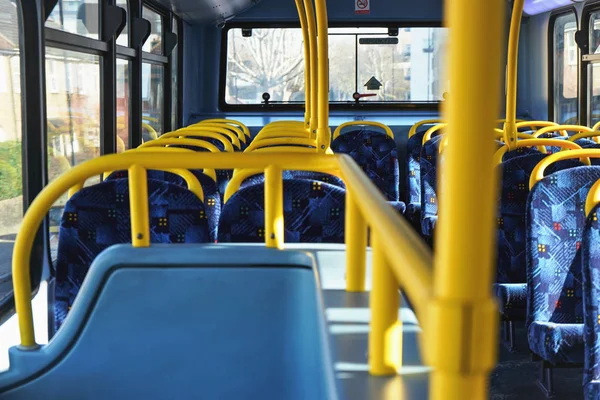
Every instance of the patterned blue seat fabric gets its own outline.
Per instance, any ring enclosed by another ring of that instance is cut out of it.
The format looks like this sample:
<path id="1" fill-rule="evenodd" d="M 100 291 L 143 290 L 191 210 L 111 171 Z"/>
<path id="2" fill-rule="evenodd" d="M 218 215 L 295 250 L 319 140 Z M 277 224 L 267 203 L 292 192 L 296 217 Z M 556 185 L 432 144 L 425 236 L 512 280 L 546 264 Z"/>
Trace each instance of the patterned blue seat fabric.
<path id="1" fill-rule="evenodd" d="M 497 262 L 496 291 L 499 301 L 500 311 L 506 320 L 524 320 L 526 312 L 526 220 L 527 200 L 529 193 L 529 180 L 532 172 L 536 165 L 547 156 L 536 151 L 527 154 L 527 149 L 523 147 L 524 152 L 511 152 L 506 154 L 516 153 L 522 156 L 509 158 L 500 165 L 502 178 L 497 225 Z M 546 170 L 548 174 L 564 169 L 582 165 L 578 160 L 567 160 L 562 162 L 554 163 Z"/>
<path id="2" fill-rule="evenodd" d="M 421 231 L 426 240 L 430 243 L 433 241 L 435 226 L 437 222 L 438 203 L 437 194 L 437 163 L 439 152 L 439 146 L 443 136 L 436 136 L 429 140 L 422 146 L 420 158 L 421 184 L 421 211 L 422 215 L 421 222 Z"/>
<path id="3" fill-rule="evenodd" d="M 418 132 L 407 140 L 407 168 L 406 175 L 407 179 L 406 186 L 407 199 L 406 212 L 406 216 L 409 221 L 415 228 L 419 232 L 421 232 L 421 170 L 420 161 L 423 137 L 427 129 Z"/>
<path id="4" fill-rule="evenodd" d="M 592 184 L 600 178 L 600 166 L 585 166 L 558 171 L 545 177 L 533 187 L 529 195 L 527 211 L 527 314 L 528 338 L 530 349 L 544 360 L 554 365 L 569 363 L 582 363 L 584 359 L 583 334 L 583 313 L 581 259 L 581 244 L 583 231 L 586 221 L 584 208 L 587 195 Z"/>
<path id="5" fill-rule="evenodd" d="M 363 129 L 348 132 L 341 135 L 334 140 L 331 145 L 331 149 L 336 153 L 345 153 L 351 156 L 390 201 L 399 201 L 399 169 L 396 145 L 395 141 L 386 134 Z"/>
<path id="6" fill-rule="evenodd" d="M 204 205 L 206 212 L 210 234 L 210 240 L 214 242 L 218 236 L 218 225 L 221 212 L 221 196 L 213 179 L 204 174 L 199 170 L 191 170 L 202 186 L 204 194 Z M 149 179 L 164 181 L 168 183 L 174 184 L 180 187 L 187 188 L 185 180 L 178 175 L 160 170 L 148 170 L 147 175 Z M 127 171 L 115 171 L 106 178 L 106 180 L 120 179 L 127 178 L 128 174 Z"/>
<path id="7" fill-rule="evenodd" d="M 586 226 L 583 234 L 582 249 L 583 302 L 584 306 L 584 337 L 585 349 L 584 372 L 584 392 L 587 400 L 595 400 L 600 398 L 600 225 L 598 219 L 600 215 L 600 205 L 597 205 L 588 216 Z"/>
<path id="8" fill-rule="evenodd" d="M 75 298 L 92 262 L 99 253 L 112 245 L 131 242 L 130 209 L 128 179 L 109 180 L 81 190 L 66 203 L 60 227 L 56 269 L 55 308 L 55 329 L 59 329 Z M 210 241 L 207 218 L 203 204 L 191 191 L 162 181 L 148 180 L 151 243 L 206 243 Z"/>
<path id="9" fill-rule="evenodd" d="M 294 243 L 344 243 L 345 190 L 336 186 L 317 181 L 299 180 L 287 180 L 283 181 L 284 199 L 285 242 Z M 262 184 L 252 185 L 238 191 L 224 204 L 219 229 L 219 242 L 264 242 L 265 229 L 264 218 L 264 189 Z"/>
<path id="10" fill-rule="evenodd" d="M 337 186 L 341 188 L 345 189 L 345 185 L 342 179 L 332 175 L 310 171 L 283 171 L 283 180 L 301 179 L 305 179 L 319 181 Z M 264 173 L 253 175 L 247 178 L 241 183 L 240 188 L 241 189 L 248 186 L 259 184 L 264 184 Z"/>

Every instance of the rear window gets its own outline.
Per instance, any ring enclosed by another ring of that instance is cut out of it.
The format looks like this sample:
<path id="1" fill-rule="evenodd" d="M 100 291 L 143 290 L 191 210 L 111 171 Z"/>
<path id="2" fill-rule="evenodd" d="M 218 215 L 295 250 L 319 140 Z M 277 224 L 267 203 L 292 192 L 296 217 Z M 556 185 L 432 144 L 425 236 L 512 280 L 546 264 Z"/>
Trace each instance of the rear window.
<path id="1" fill-rule="evenodd" d="M 448 36 L 447 29 L 438 27 L 400 28 L 395 33 L 383 28 L 329 28 L 330 83 L 329 94 L 331 104 L 354 104 L 353 93 L 367 94 L 359 101 L 375 103 L 438 103 L 447 89 L 443 68 Z M 266 28 L 254 29 L 231 28 L 227 33 L 226 75 L 224 93 L 225 105 L 255 105 L 264 103 L 263 95 L 268 92 L 270 104 L 303 104 L 305 95 L 303 39 L 300 28 Z"/>

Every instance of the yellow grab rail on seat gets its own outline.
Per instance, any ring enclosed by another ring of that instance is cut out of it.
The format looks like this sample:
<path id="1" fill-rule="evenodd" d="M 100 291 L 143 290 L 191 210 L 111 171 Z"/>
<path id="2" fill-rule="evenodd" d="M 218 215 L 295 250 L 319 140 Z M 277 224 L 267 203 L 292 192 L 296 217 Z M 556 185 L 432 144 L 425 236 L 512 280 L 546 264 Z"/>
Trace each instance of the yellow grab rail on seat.
<path id="1" fill-rule="evenodd" d="M 148 130 L 150 138 L 153 140 L 158 138 L 158 136 L 159 136 L 154 128 L 150 125 L 146 123 L 142 122 L 142 128 L 144 128 Z"/>
<path id="2" fill-rule="evenodd" d="M 427 120 L 423 120 L 418 122 L 411 127 L 408 134 L 408 138 L 410 138 L 416 134 L 418 128 L 424 125 L 436 124 L 444 122 L 444 120 L 440 119 L 431 119 Z"/>
<path id="3" fill-rule="evenodd" d="M 274 138 L 270 139 L 254 140 L 244 151 L 244 153 L 255 151 L 257 149 L 273 146 L 287 146 L 306 147 L 310 147 L 314 148 L 315 153 L 317 151 L 316 149 L 317 143 L 315 139 L 305 138 Z"/>
<path id="4" fill-rule="evenodd" d="M 241 148 L 240 142 L 245 143 L 246 137 L 242 130 L 234 126 L 230 125 L 221 124 L 213 123 L 200 123 L 178 129 L 177 131 L 182 131 L 198 129 L 198 128 L 203 129 L 211 130 L 225 135 L 230 138 L 232 142 L 236 147 Z"/>
<path id="5" fill-rule="evenodd" d="M 428 129 L 424 135 L 422 141 L 422 145 L 423 145 L 432 138 L 432 135 L 439 130 L 444 129 L 447 127 L 447 123 L 440 123 Z"/>
<path id="6" fill-rule="evenodd" d="M 229 125 L 235 125 L 241 129 L 247 138 L 250 138 L 251 135 L 249 130 L 247 126 L 239 121 L 230 119 L 224 119 L 214 118 L 212 119 L 207 119 L 199 122 L 199 124 L 206 123 L 221 123 Z"/>
<path id="7" fill-rule="evenodd" d="M 575 143 L 564 140 L 543 138 L 536 138 L 534 139 L 526 139 L 517 141 L 515 149 L 527 147 L 532 147 L 536 146 L 542 154 L 547 154 L 546 146 L 550 146 L 561 147 L 566 149 L 575 150 L 581 149 L 581 147 Z M 509 146 L 506 144 L 499 148 L 494 155 L 493 161 L 493 165 L 498 165 L 502 163 L 503 157 L 509 149 Z M 586 162 L 583 159 L 582 162 Z"/>
<path id="8" fill-rule="evenodd" d="M 187 128 L 182 128 L 176 131 L 166 133 L 161 135 L 159 139 L 174 138 L 180 137 L 181 138 L 195 138 L 193 137 L 200 138 L 201 136 L 208 137 L 213 137 L 211 134 L 210 136 L 202 135 L 206 132 L 210 132 L 220 134 L 229 138 L 229 142 L 239 150 L 241 148 L 241 144 L 239 139 L 236 134 L 226 129 L 214 128 L 205 128 L 189 127 Z M 219 138 L 218 140 L 222 143 L 224 142 Z"/>
<path id="9" fill-rule="evenodd" d="M 234 152 L 233 144 L 229 140 L 225 138 L 223 134 L 217 133 L 213 131 L 207 130 L 193 130 L 184 130 L 181 132 L 178 131 L 170 132 L 156 139 L 156 141 L 163 141 L 170 140 L 168 141 L 179 140 L 199 140 L 203 142 L 211 144 L 211 143 L 201 139 L 202 137 L 215 139 L 224 145 L 224 152 Z M 176 144 L 171 142 L 168 144 Z M 212 145 L 218 149 L 214 144 Z M 194 146 L 191 143 L 190 146 Z M 204 146 L 198 146 L 204 148 Z M 142 146 L 146 144 L 145 142 Z"/>
<path id="10" fill-rule="evenodd" d="M 578 158 L 582 160 L 585 164 L 590 165 L 590 161 L 589 158 L 600 158 L 600 149 L 583 149 L 579 150 L 562 151 L 551 155 L 539 162 L 535 168 L 534 168 L 530 177 L 529 185 L 530 189 L 539 181 L 544 178 L 545 169 L 552 164 L 559 161 Z"/>
<path id="11" fill-rule="evenodd" d="M 597 130 L 593 128 L 587 128 L 586 126 L 586 130 L 582 130 L 581 132 L 574 135 L 569 138 L 568 140 L 573 142 L 580 139 L 587 138 L 592 138 L 596 139 L 596 142 L 598 142 L 598 137 L 600 137 L 600 131 Z"/>
<path id="12" fill-rule="evenodd" d="M 589 127 L 577 125 L 558 125 L 554 126 L 550 126 L 544 127 L 538 130 L 533 134 L 536 138 L 550 132 L 559 131 L 560 136 L 567 137 L 569 136 L 567 132 L 569 131 L 574 132 L 592 132 L 593 130 Z"/>
<path id="13" fill-rule="evenodd" d="M 254 142 L 267 139 L 282 138 L 289 138 L 293 137 L 298 138 L 305 138 L 316 140 L 312 135 L 304 129 L 273 128 L 263 130 L 257 134 L 253 141 Z"/>
<path id="14" fill-rule="evenodd" d="M 586 217 L 590 217 L 589 216 L 595 206 L 600 203 L 600 180 L 597 180 L 591 188 L 586 199 L 585 209 L 585 213 Z"/>
<path id="15" fill-rule="evenodd" d="M 390 138 L 394 139 L 394 135 L 392 130 L 385 124 L 373 121 L 351 121 L 342 124 L 337 127 L 334 132 L 332 140 L 334 140 L 340 135 L 342 130 L 348 127 L 353 126 L 370 126 L 377 127 L 385 131 L 385 132 Z"/>

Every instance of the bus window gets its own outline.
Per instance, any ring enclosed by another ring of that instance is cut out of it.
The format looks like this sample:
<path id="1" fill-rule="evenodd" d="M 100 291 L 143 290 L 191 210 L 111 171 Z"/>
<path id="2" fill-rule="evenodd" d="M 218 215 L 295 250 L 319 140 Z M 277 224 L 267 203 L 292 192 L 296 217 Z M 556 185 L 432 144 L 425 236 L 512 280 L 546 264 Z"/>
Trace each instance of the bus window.
<path id="1" fill-rule="evenodd" d="M 84 36 L 95 39 L 99 39 L 98 29 L 99 21 L 99 13 L 98 0 L 63 0 L 57 2 L 45 24 L 46 27 Z"/>
<path id="2" fill-rule="evenodd" d="M 332 104 L 354 102 L 353 93 L 372 94 L 360 101 L 387 103 L 436 103 L 442 100 L 442 94 L 448 89 L 443 77 L 443 63 L 448 35 L 446 28 L 407 28 L 399 30 L 398 36 L 390 36 L 388 27 L 329 28 L 330 89 L 329 96 Z M 304 72 L 302 36 L 299 28 L 267 28 L 247 30 L 233 27 L 227 34 L 227 60 L 225 85 L 225 103 L 230 105 L 257 104 L 262 103 L 262 93 L 269 92 L 271 103 L 304 103 Z"/>
<path id="3" fill-rule="evenodd" d="M 144 6 L 143 9 L 143 18 L 149 21 L 151 25 L 151 33 L 150 35 L 144 44 L 142 49 L 146 52 L 162 55 L 162 16 L 159 14 Z"/>
<path id="4" fill-rule="evenodd" d="M 0 210 L 0 275 L 0 303 L 12 292 L 11 265 L 13 245 L 22 220 L 23 212 L 22 186 L 21 119 L 21 88 L 19 30 L 17 8 L 14 1 L 0 0 Z"/>
<path id="5" fill-rule="evenodd" d="M 576 123 L 578 116 L 578 49 L 575 40 L 575 33 L 577 30 L 577 21 L 574 12 L 569 14 L 561 15 L 554 20 L 553 41 L 554 85 L 553 91 L 554 95 L 554 120 L 559 123 L 571 122 Z"/>
<path id="6" fill-rule="evenodd" d="M 117 59 L 117 82 L 116 80 L 117 91 L 117 152 L 120 153 L 130 148 L 129 143 L 129 132 L 130 102 L 130 62 L 122 59 Z"/>
<path id="7" fill-rule="evenodd" d="M 143 127 L 143 141 L 155 139 L 163 133 L 164 121 L 163 109 L 164 85 L 164 66 L 158 64 L 142 63 L 142 107 L 143 113 L 142 117 Z"/>
<path id="8" fill-rule="evenodd" d="M 129 9 L 128 0 L 117 0 L 116 3 L 117 6 L 123 8 L 127 13 L 126 24 L 123 30 L 117 38 L 116 43 L 118 45 L 125 46 L 129 46 L 129 21 L 128 23 L 129 17 Z"/>
<path id="9" fill-rule="evenodd" d="M 48 177 L 50 182 L 71 167 L 100 155 L 100 57 L 84 53 L 46 47 L 47 116 L 48 136 Z M 54 259 L 58 229 L 59 219 L 51 218 L 51 251 Z M 66 200 L 66 194 L 54 205 L 51 215 L 60 215 Z M 97 183 L 100 179 L 89 179 L 85 185 Z"/>
<path id="10" fill-rule="evenodd" d="M 588 65 L 588 75 L 591 83 L 590 87 L 588 109 L 588 115 L 590 118 L 590 127 L 600 121 L 600 64 L 596 62 L 593 62 Z M 596 11 L 590 14 L 589 30 L 590 34 L 589 41 L 591 54 L 600 54 L 600 11 Z"/>

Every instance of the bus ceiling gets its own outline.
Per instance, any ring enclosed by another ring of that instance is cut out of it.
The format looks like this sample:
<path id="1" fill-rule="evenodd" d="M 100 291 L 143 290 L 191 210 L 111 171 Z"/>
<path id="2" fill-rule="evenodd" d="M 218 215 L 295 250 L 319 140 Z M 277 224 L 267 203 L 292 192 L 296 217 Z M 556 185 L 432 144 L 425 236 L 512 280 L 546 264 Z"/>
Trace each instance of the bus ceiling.
<path id="1" fill-rule="evenodd" d="M 171 9 L 180 17 L 186 21 L 193 24 L 213 23 L 218 24 L 223 23 L 261 2 L 263 0 L 157 0 L 156 2 L 167 8 Z"/>
<path id="2" fill-rule="evenodd" d="M 555 9 L 584 2 L 584 0 L 526 0 L 524 6 L 524 13 L 528 15 L 535 15 L 554 10 Z"/>

